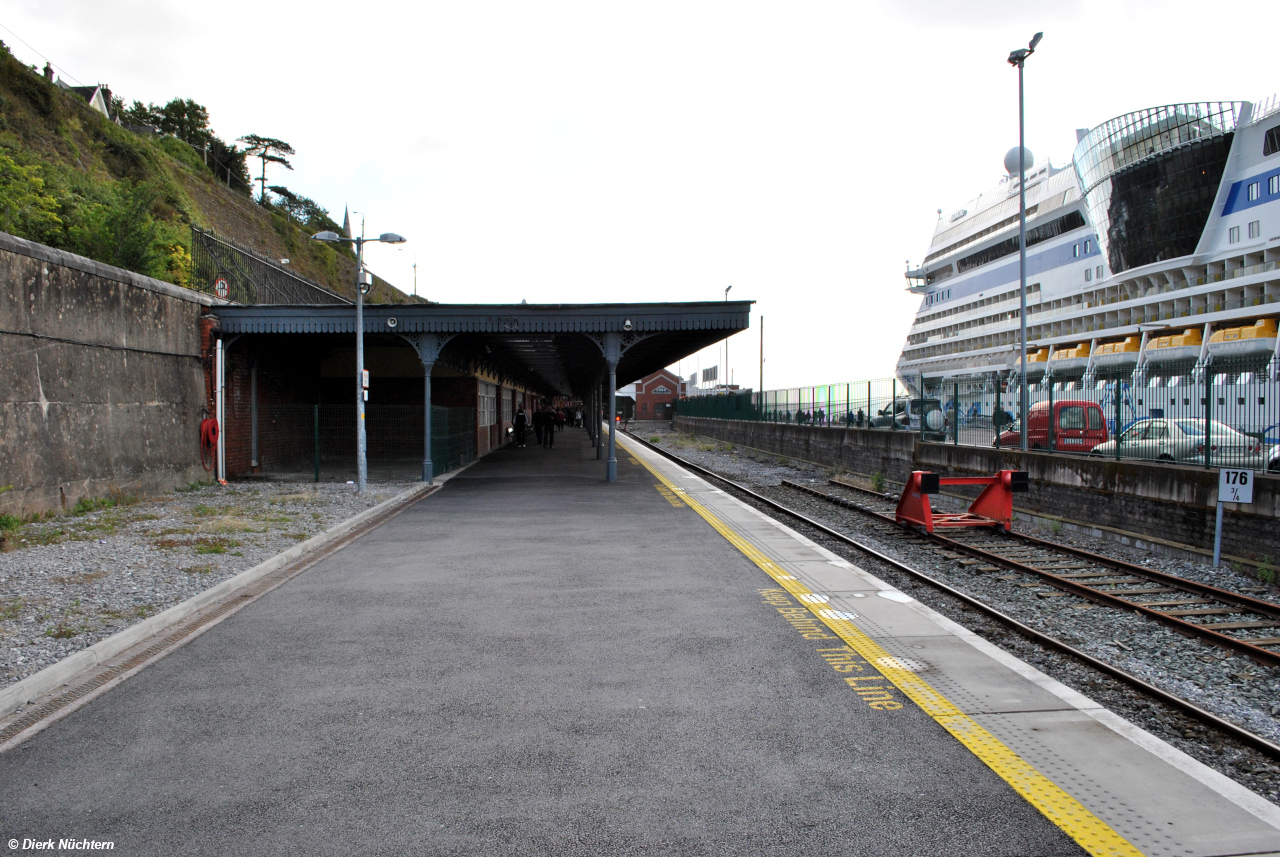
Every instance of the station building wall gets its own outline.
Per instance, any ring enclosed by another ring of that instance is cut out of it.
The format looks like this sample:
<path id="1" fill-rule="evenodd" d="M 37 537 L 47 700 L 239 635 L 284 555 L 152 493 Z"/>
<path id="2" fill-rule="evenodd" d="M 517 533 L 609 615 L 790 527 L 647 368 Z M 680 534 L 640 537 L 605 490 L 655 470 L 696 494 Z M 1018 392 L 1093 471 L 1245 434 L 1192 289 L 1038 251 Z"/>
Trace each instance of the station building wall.
<path id="1" fill-rule="evenodd" d="M 880 472 L 890 481 L 901 482 L 915 469 L 957 476 L 988 475 L 1004 468 L 1029 472 L 1031 492 L 1014 498 L 1017 511 L 1056 517 L 1087 525 L 1104 527 L 1203 549 L 1213 549 L 1218 470 L 1159 462 L 1104 459 L 922 442 L 917 432 L 821 427 L 676 416 L 678 429 L 740 445 L 868 476 Z M 1253 505 L 1224 504 L 1223 553 L 1255 562 L 1268 558 L 1274 568 L 1280 561 L 1280 476 L 1257 473 Z"/>
<path id="2" fill-rule="evenodd" d="M 200 314 L 211 298 L 166 283 L 0 232 L 0 428 L 0 513 L 23 515 L 71 508 L 81 499 L 117 494 L 142 496 L 204 478 L 199 455 L 199 426 L 208 398 L 202 364 Z"/>

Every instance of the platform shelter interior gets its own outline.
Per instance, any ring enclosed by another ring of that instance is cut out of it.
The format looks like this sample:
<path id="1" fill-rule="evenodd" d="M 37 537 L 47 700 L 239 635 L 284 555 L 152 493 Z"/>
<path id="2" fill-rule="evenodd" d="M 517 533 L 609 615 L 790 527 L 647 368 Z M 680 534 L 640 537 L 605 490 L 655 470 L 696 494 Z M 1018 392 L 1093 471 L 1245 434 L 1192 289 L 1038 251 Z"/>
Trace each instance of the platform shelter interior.
<path id="1" fill-rule="evenodd" d="M 609 435 L 598 428 L 615 406 L 614 390 L 748 327 L 751 301 L 681 303 L 544 305 L 370 305 L 363 310 L 364 365 L 369 377 L 365 419 L 370 479 L 429 481 L 509 443 L 514 414 L 522 405 L 529 414 L 540 403 L 582 412 L 606 481 L 617 475 Z M 345 481 L 354 477 L 356 461 L 356 318 L 352 306 L 218 306 L 211 311 L 210 385 L 222 428 L 224 478 L 256 477 Z"/>

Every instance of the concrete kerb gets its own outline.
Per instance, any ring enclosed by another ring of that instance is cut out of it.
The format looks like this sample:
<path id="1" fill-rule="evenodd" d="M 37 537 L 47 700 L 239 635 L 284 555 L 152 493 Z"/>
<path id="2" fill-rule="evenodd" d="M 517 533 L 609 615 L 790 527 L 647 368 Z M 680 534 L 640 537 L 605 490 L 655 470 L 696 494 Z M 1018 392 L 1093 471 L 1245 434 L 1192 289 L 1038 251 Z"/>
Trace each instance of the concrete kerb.
<path id="1" fill-rule="evenodd" d="M 305 541 L 180 603 L 84 649 L 0 691 L 0 716 L 6 716 L 26 704 L 96 668 L 146 639 L 154 637 L 203 609 L 275 571 L 318 551 L 358 529 L 367 522 L 399 507 L 408 505 L 436 489 L 466 468 L 436 478 L 434 485 L 421 484 L 364 511 Z"/>

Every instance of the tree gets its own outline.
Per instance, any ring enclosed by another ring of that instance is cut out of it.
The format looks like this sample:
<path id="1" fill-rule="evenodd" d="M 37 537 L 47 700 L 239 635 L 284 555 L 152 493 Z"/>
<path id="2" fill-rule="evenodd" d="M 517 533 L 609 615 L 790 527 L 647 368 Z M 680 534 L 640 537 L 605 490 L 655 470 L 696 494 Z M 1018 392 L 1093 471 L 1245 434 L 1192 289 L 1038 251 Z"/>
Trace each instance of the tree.
<path id="1" fill-rule="evenodd" d="M 121 111 L 120 116 L 122 123 L 126 125 L 158 127 L 160 120 L 159 109 L 153 104 L 145 105 L 140 101 L 135 100 L 130 107 Z"/>
<path id="2" fill-rule="evenodd" d="M 163 259 L 157 244 L 161 232 L 151 212 L 160 196 L 159 187 L 149 182 L 132 183 L 123 178 L 98 202 L 82 207 L 80 222 L 68 229 L 72 251 L 105 263 L 150 276 L 160 276 L 164 271 Z"/>
<path id="3" fill-rule="evenodd" d="M 246 152 L 233 144 L 229 145 L 214 135 L 208 142 L 207 163 L 217 180 L 232 188 L 251 195 L 252 183 L 246 163 Z"/>
<path id="4" fill-rule="evenodd" d="M 260 202 L 265 202 L 267 188 L 265 174 L 267 162 L 278 164 L 292 171 L 293 167 L 285 156 L 296 154 L 293 148 L 282 140 L 251 134 L 238 138 L 238 142 L 244 143 L 246 147 L 245 152 L 247 156 L 260 158 L 262 162 L 262 173 L 259 180 L 262 186 Z"/>
<path id="5" fill-rule="evenodd" d="M 37 166 L 20 166 L 0 148 L 0 230 L 37 242 L 49 242 L 64 225 L 58 214 L 59 204 L 55 197 L 47 192 Z"/>
<path id="6" fill-rule="evenodd" d="M 280 198 L 279 203 L 286 211 L 291 221 L 296 217 L 300 209 L 301 197 L 291 191 L 286 187 L 273 185 L 268 188 L 271 192 Z"/>
<path id="7" fill-rule="evenodd" d="M 209 123 L 208 112 L 204 107 L 190 99 L 174 98 L 160 109 L 151 104 L 149 109 L 156 114 L 159 121 L 155 123 L 162 133 L 171 134 L 197 148 L 202 148 L 213 136 Z"/>

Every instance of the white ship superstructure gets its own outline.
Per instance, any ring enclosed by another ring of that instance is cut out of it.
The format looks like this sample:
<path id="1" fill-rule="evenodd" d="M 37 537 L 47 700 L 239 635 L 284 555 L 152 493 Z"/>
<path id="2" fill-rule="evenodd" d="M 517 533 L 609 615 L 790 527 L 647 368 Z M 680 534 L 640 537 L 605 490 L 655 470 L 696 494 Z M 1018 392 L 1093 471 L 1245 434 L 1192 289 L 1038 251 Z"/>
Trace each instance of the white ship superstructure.
<path id="1" fill-rule="evenodd" d="M 1234 383 L 1275 383 L 1280 360 L 1274 326 L 1280 303 L 1280 115 L 1273 98 L 1269 103 L 1215 102 L 1168 105 L 1127 114 L 1080 133 L 1070 168 L 1042 162 L 1027 171 L 1027 326 L 1029 383 L 1051 381 L 1064 391 L 1093 389 L 1095 378 L 1123 376 L 1146 387 L 1148 374 L 1190 378 L 1220 354 L 1251 361 L 1257 371 L 1240 373 Z M 1018 183 L 1016 148 L 1005 161 L 1010 174 L 998 187 L 939 221 L 923 265 L 907 274 L 911 290 L 923 298 L 896 370 L 899 378 L 914 389 L 944 381 L 975 390 L 1018 375 L 1019 336 Z M 1247 329 L 1246 342 L 1232 348 L 1237 329 Z"/>

